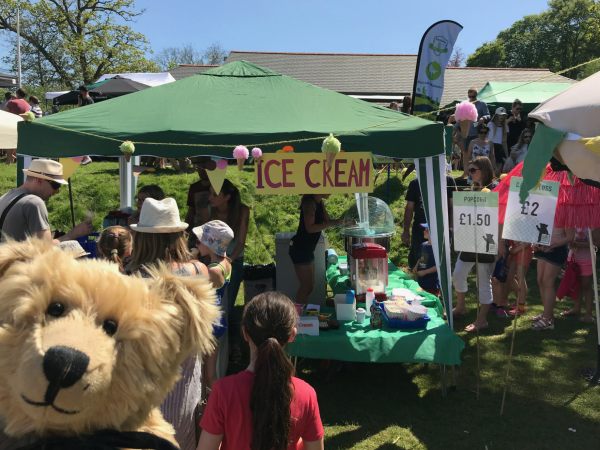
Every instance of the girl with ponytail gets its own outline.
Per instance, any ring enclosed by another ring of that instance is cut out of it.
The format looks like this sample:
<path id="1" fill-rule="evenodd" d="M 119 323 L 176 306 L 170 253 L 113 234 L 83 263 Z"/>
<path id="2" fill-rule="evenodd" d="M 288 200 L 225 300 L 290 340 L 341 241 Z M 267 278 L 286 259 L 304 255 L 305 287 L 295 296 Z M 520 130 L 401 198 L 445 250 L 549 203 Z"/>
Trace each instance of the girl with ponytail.
<path id="1" fill-rule="evenodd" d="M 197 450 L 304 450 L 323 450 L 323 430 L 315 391 L 311 386 L 294 376 L 294 369 L 284 349 L 285 345 L 295 338 L 297 315 L 294 305 L 284 294 L 277 292 L 266 292 L 253 298 L 245 307 L 242 319 L 242 333 L 250 348 L 250 364 L 246 370 L 235 375 L 228 376 L 216 382 L 211 393 L 200 425 L 203 429 Z"/>
<path id="2" fill-rule="evenodd" d="M 132 236 L 129 230 L 121 226 L 112 226 L 104 229 L 99 238 L 97 245 L 98 252 L 102 257 L 111 261 L 118 265 L 121 272 L 124 273 L 125 260 L 131 256 L 132 250 Z"/>

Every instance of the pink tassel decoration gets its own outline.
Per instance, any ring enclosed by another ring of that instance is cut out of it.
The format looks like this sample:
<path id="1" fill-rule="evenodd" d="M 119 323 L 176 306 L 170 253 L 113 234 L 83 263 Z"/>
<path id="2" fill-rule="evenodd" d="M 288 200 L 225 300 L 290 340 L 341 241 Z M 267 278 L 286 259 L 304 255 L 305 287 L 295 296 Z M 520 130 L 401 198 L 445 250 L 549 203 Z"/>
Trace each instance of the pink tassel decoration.
<path id="1" fill-rule="evenodd" d="M 257 162 L 261 160 L 263 153 L 261 149 L 257 147 L 254 147 L 251 152 L 252 156 Z"/>
<path id="2" fill-rule="evenodd" d="M 238 168 L 238 169 L 242 171 L 245 160 L 249 157 L 249 152 L 248 148 L 242 145 L 241 145 L 234 147 L 233 153 L 233 157 L 236 159 Z"/>

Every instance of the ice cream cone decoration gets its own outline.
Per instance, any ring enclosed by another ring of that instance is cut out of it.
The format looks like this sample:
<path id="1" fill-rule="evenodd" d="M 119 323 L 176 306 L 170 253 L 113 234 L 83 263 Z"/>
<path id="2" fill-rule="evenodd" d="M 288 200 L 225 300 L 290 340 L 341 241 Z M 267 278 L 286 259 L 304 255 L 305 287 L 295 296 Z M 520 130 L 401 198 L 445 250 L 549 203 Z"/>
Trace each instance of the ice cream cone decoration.
<path id="1" fill-rule="evenodd" d="M 322 151 L 326 156 L 326 167 L 331 168 L 334 160 L 337 155 L 341 149 L 341 142 L 332 135 L 334 134 L 330 134 L 327 138 L 324 139 L 322 146 Z"/>
<path id="2" fill-rule="evenodd" d="M 461 134 L 462 137 L 465 138 L 468 136 L 469 130 L 471 126 L 472 122 L 467 120 L 463 120 L 459 122 L 459 123 Z"/>
<path id="3" fill-rule="evenodd" d="M 455 113 L 454 115 L 457 122 L 459 123 L 462 137 L 466 138 L 472 123 L 478 121 L 478 114 L 476 106 L 468 100 L 460 103 L 456 106 Z"/>
<path id="4" fill-rule="evenodd" d="M 242 145 L 241 145 L 234 147 L 233 153 L 233 157 L 236 159 L 238 168 L 240 170 L 244 169 L 243 168 L 243 166 L 246 160 L 249 156 L 249 152 L 248 148 Z"/>
<path id="5" fill-rule="evenodd" d="M 282 149 L 277 150 L 276 153 L 290 153 L 294 152 L 294 147 L 290 145 L 285 145 L 287 146 L 282 147 Z"/>
<path id="6" fill-rule="evenodd" d="M 132 141 L 124 141 L 119 147 L 120 150 L 123 154 L 127 162 L 129 162 L 132 154 L 135 152 L 135 147 Z"/>
<path id="7" fill-rule="evenodd" d="M 251 152 L 252 156 L 256 162 L 259 162 L 262 158 L 262 156 L 263 154 L 261 149 L 257 147 L 254 147 Z"/>

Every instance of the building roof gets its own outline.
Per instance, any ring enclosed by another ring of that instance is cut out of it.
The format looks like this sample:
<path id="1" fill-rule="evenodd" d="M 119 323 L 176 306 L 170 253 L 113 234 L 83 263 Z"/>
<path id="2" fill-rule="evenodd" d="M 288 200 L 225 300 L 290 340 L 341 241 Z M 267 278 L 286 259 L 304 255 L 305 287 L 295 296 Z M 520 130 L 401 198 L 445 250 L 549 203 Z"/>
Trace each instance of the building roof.
<path id="1" fill-rule="evenodd" d="M 226 61 L 245 60 L 322 87 L 351 95 L 383 95 L 399 98 L 412 92 L 417 55 L 403 54 L 365 54 L 319 53 L 262 52 L 231 51 Z M 574 82 L 570 79 L 553 73 L 547 69 L 511 68 L 462 68 L 448 68 L 445 77 L 445 86 L 442 104 L 444 105 L 456 100 L 466 99 L 466 92 L 471 85 L 481 90 L 488 81 L 502 81 L 523 82 L 534 81 L 543 77 L 543 82 Z"/>
<path id="2" fill-rule="evenodd" d="M 205 71 L 218 66 L 219 65 L 210 65 L 188 64 L 181 64 L 169 71 L 173 77 L 177 80 L 191 76 L 197 74 L 205 72 Z"/>
<path id="3" fill-rule="evenodd" d="M 230 62 L 243 60 L 318 86 L 361 98 L 383 103 L 393 99 L 398 99 L 412 92 L 417 55 L 412 54 L 369 54 L 323 53 L 263 52 L 241 51 L 231 51 L 226 61 Z M 442 106 L 457 100 L 466 99 L 466 91 L 473 86 L 481 90 L 488 81 L 528 82 L 538 80 L 546 82 L 573 82 L 573 80 L 553 73 L 546 69 L 492 68 L 462 68 L 448 68 L 445 77 L 445 85 Z M 203 72 L 213 66 L 195 65 L 181 65 L 170 72 L 177 79 Z"/>
<path id="4" fill-rule="evenodd" d="M 12 87 L 16 87 L 17 85 L 17 79 L 16 75 L 8 74 L 4 73 L 0 73 L 0 87 L 5 88 Z"/>
<path id="5" fill-rule="evenodd" d="M 416 55 L 352 54 L 313 53 L 288 53 L 231 51 L 226 62 L 243 60 L 272 69 L 277 72 L 329 89 L 348 94 L 406 95 L 412 91 L 416 61 Z"/>

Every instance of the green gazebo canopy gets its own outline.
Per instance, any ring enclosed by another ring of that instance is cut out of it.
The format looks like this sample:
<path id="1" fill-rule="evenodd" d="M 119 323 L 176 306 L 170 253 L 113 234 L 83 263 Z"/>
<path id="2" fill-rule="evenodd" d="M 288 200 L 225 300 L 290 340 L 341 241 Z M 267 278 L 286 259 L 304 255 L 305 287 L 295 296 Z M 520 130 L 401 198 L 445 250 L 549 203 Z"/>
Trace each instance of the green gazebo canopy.
<path id="1" fill-rule="evenodd" d="M 515 99 L 520 99 L 524 106 L 524 109 L 530 111 L 541 103 L 572 86 L 572 83 L 564 82 L 533 82 L 529 83 L 517 82 L 488 82 L 478 94 L 478 98 L 489 104 L 506 107 L 509 109 Z"/>
<path id="2" fill-rule="evenodd" d="M 340 138 L 344 151 L 368 151 L 379 155 L 402 158 L 424 157 L 444 153 L 443 125 L 406 115 L 303 82 L 240 60 L 173 83 L 148 89 L 104 102 L 51 115 L 19 126 L 18 153 L 35 156 L 60 157 L 84 155 L 121 156 L 119 145 L 126 140 L 134 141 L 137 155 L 152 155 L 166 157 L 209 155 L 231 158 L 235 145 L 258 146 L 269 153 L 289 143 L 298 151 L 320 151 L 321 140 L 331 132 Z"/>

